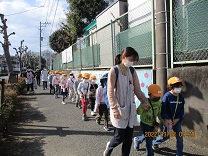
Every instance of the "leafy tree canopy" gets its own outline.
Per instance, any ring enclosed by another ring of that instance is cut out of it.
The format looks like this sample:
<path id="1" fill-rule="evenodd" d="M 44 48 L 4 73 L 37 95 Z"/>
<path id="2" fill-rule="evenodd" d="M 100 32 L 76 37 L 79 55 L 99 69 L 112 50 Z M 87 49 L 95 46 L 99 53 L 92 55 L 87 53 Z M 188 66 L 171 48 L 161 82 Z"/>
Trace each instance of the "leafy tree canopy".
<path id="1" fill-rule="evenodd" d="M 58 29 L 60 30 L 56 30 L 49 38 L 49 42 L 50 46 L 51 49 L 58 53 L 60 53 L 64 50 L 68 48 L 72 43 L 72 39 L 68 31 L 64 29 Z"/>
<path id="2" fill-rule="evenodd" d="M 103 11 L 108 5 L 108 3 L 104 0 L 67 0 L 67 1 L 69 4 L 69 12 L 67 15 L 67 22 L 69 23 L 71 31 L 71 35 L 75 38 L 81 37 L 83 34 L 83 28 L 85 27 L 93 21 L 99 13 Z"/>

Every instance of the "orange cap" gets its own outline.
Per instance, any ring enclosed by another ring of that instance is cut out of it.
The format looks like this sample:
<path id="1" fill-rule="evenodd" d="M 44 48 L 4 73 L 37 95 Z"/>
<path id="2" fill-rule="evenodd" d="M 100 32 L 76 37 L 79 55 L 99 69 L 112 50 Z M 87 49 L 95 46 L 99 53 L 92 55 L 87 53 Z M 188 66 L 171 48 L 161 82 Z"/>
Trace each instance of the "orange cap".
<path id="1" fill-rule="evenodd" d="M 84 73 L 83 78 L 88 79 L 90 78 L 90 74 L 88 73 Z"/>
<path id="2" fill-rule="evenodd" d="M 91 75 L 90 78 L 90 80 L 95 80 L 96 78 L 96 76 L 95 75 Z"/>
<path id="3" fill-rule="evenodd" d="M 80 73 L 78 73 L 77 78 L 82 78 L 82 74 Z"/>
<path id="4" fill-rule="evenodd" d="M 159 85 L 155 84 L 151 84 L 148 88 L 148 93 L 151 94 L 156 97 L 162 97 L 162 93 L 161 88 Z"/>
<path id="5" fill-rule="evenodd" d="M 182 82 L 182 80 L 181 80 L 177 77 L 171 77 L 168 81 L 168 85 L 170 85 L 180 82 Z"/>

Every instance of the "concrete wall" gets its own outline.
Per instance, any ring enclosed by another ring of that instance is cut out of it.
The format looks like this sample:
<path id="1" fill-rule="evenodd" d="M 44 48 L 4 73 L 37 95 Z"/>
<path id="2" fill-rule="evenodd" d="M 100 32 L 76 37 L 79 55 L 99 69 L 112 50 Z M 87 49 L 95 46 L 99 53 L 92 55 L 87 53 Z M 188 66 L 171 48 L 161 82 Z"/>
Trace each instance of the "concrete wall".
<path id="1" fill-rule="evenodd" d="M 183 91 L 182 93 L 185 99 L 185 116 L 183 122 L 183 131 L 187 132 L 194 131 L 195 133 L 195 137 L 186 137 L 185 139 L 203 147 L 208 147 L 208 66 L 202 66 L 200 67 L 188 67 L 169 69 L 168 72 L 168 78 L 172 76 L 177 76 L 183 80 L 184 88 L 183 86 Z"/>

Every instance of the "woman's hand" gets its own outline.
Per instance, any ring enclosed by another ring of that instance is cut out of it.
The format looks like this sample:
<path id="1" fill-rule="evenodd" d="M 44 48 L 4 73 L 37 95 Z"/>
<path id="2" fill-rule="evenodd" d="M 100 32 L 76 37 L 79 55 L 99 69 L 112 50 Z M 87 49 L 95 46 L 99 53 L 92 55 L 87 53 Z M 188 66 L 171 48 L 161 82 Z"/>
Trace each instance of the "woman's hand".
<path id="1" fill-rule="evenodd" d="M 148 110 L 149 107 L 148 104 L 142 104 L 142 108 L 145 110 Z"/>
<path id="2" fill-rule="evenodd" d="M 114 118 L 119 119 L 120 117 L 120 113 L 119 112 L 115 112 L 114 114 Z"/>

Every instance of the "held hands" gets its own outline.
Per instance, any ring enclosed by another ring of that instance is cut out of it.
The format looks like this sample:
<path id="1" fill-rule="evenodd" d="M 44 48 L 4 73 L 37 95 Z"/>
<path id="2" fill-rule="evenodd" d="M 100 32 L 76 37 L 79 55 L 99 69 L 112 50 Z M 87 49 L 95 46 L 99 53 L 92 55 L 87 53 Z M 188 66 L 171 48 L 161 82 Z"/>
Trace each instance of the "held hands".
<path id="1" fill-rule="evenodd" d="M 148 104 L 142 104 L 142 108 L 145 110 L 148 110 L 149 107 Z"/>
<path id="2" fill-rule="evenodd" d="M 119 119 L 121 117 L 119 112 L 114 112 L 114 118 Z"/>
<path id="3" fill-rule="evenodd" d="M 177 123 L 180 119 L 174 119 L 173 123 L 172 121 L 172 126 L 176 125 Z"/>

